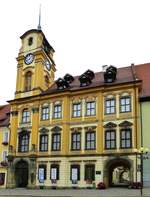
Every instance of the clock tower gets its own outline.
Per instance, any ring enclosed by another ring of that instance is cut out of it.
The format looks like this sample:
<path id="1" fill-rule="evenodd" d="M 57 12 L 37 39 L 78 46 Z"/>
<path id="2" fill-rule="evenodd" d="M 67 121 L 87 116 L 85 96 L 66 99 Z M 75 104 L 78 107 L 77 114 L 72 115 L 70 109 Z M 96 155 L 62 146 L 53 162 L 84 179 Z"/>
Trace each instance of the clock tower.
<path id="1" fill-rule="evenodd" d="M 15 98 L 20 98 L 32 96 L 40 94 L 43 91 L 47 89 L 53 84 L 54 80 L 54 74 L 56 70 L 55 67 L 55 63 L 53 59 L 54 50 L 47 40 L 44 34 L 41 29 L 32 29 L 26 32 L 20 37 L 22 42 L 17 59 L 18 63 L 17 68 L 17 78 L 16 87 Z"/>

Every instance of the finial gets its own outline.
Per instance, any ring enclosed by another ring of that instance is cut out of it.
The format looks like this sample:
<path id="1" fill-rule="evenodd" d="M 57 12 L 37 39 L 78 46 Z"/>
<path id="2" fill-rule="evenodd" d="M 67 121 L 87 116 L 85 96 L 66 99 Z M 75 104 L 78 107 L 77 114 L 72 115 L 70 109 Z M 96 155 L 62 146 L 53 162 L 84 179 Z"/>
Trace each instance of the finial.
<path id="1" fill-rule="evenodd" d="M 39 12 L 39 21 L 37 29 L 40 30 L 41 30 L 41 5 L 40 3 Z"/>

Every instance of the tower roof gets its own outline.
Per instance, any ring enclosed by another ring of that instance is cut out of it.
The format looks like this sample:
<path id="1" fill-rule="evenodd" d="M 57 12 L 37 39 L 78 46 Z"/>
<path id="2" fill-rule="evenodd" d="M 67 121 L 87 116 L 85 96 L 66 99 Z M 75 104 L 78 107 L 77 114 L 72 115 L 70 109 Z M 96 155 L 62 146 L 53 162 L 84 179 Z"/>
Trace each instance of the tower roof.
<path id="1" fill-rule="evenodd" d="M 38 29 L 31 29 L 27 31 L 21 36 L 19 37 L 22 39 L 24 39 L 28 34 L 35 33 L 41 33 L 44 39 L 44 41 L 51 49 L 51 51 L 52 49 L 54 53 L 55 51 L 51 45 L 49 43 L 44 34 L 42 30 Z"/>

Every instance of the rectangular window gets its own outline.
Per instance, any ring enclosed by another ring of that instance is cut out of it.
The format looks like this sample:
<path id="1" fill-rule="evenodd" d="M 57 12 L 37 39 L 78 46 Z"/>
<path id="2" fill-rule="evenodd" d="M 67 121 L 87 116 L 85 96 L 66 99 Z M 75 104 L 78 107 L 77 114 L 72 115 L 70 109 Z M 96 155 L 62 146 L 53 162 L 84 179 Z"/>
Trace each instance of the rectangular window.
<path id="1" fill-rule="evenodd" d="M 80 180 L 80 165 L 74 165 L 74 164 L 69 167 L 71 167 L 70 170 L 70 180 L 74 183 L 75 183 Z"/>
<path id="2" fill-rule="evenodd" d="M 120 135 L 120 144 L 121 148 L 131 148 L 132 146 L 132 130 L 130 129 L 122 129 Z"/>
<path id="3" fill-rule="evenodd" d="M 22 117 L 22 123 L 26 123 L 30 122 L 30 112 L 27 110 L 23 110 Z"/>
<path id="4" fill-rule="evenodd" d="M 95 179 L 95 165 L 89 164 L 90 165 L 85 165 L 85 180 L 88 181 L 94 181 Z"/>
<path id="5" fill-rule="evenodd" d="M 56 118 L 61 118 L 62 116 L 62 106 L 60 105 L 55 105 L 54 108 L 54 112 L 53 117 Z"/>
<path id="6" fill-rule="evenodd" d="M 105 114 L 111 114 L 115 113 L 115 99 L 106 99 L 105 102 Z"/>
<path id="7" fill-rule="evenodd" d="M 61 135 L 58 133 L 55 134 L 54 132 L 52 135 L 52 151 L 59 151 L 60 150 L 61 140 Z"/>
<path id="8" fill-rule="evenodd" d="M 46 177 L 47 173 L 47 166 L 44 164 L 40 164 L 38 170 L 38 176 L 39 182 L 44 182 L 42 181 L 46 180 L 47 176 Z"/>
<path id="9" fill-rule="evenodd" d="M 116 131 L 114 130 L 108 130 L 106 131 L 105 132 L 105 149 L 115 149 L 116 147 Z"/>
<path id="10" fill-rule="evenodd" d="M 4 185 L 5 181 L 5 173 L 0 173 L 0 186 L 3 185 Z"/>
<path id="11" fill-rule="evenodd" d="M 92 116 L 96 114 L 96 107 L 95 103 L 96 105 L 95 101 L 90 101 L 92 102 L 87 102 L 86 105 L 86 115 L 88 116 Z"/>
<path id="12" fill-rule="evenodd" d="M 43 107 L 41 110 L 41 119 L 44 120 L 48 120 L 49 118 L 49 107 L 47 106 L 48 107 Z"/>
<path id="13" fill-rule="evenodd" d="M 3 161 L 7 161 L 7 151 L 3 151 L 3 156 L 2 154 Z"/>
<path id="14" fill-rule="evenodd" d="M 74 105 L 73 103 L 72 112 L 72 116 L 75 117 L 80 117 L 81 115 L 81 103 L 75 103 Z"/>
<path id="15" fill-rule="evenodd" d="M 96 145 L 95 138 L 95 132 L 91 131 L 93 132 L 86 132 L 85 141 L 86 142 L 85 147 L 86 150 L 94 150 L 96 146 L 95 143 Z"/>
<path id="16" fill-rule="evenodd" d="M 28 152 L 29 150 L 29 134 L 20 134 L 19 137 L 19 142 L 18 151 L 21 152 Z"/>
<path id="17" fill-rule="evenodd" d="M 8 132 L 4 132 L 3 138 L 3 142 L 9 143 L 8 142 Z"/>
<path id="18" fill-rule="evenodd" d="M 50 175 L 50 179 L 53 181 L 59 180 L 59 165 L 57 164 L 52 164 L 51 166 Z"/>
<path id="19" fill-rule="evenodd" d="M 120 98 L 120 112 L 130 112 L 131 110 L 131 97 L 124 97 Z"/>
<path id="20" fill-rule="evenodd" d="M 40 151 L 44 151 L 42 152 L 47 151 L 48 151 L 48 135 L 42 134 L 44 135 L 40 135 Z"/>
<path id="21" fill-rule="evenodd" d="M 72 133 L 72 134 L 71 138 L 72 136 L 71 143 L 72 141 L 71 145 L 71 149 L 74 150 L 80 150 L 81 148 L 81 133 Z"/>

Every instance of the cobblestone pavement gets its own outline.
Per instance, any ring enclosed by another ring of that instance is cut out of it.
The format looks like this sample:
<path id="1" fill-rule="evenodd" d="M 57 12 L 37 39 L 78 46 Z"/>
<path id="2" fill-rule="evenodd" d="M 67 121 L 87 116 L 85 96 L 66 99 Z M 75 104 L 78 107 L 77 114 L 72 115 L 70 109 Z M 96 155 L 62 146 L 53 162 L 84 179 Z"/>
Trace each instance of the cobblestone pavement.
<path id="1" fill-rule="evenodd" d="M 102 197 L 125 197 L 129 196 L 136 197 L 140 196 L 140 190 L 127 189 L 123 188 L 110 188 L 105 190 L 87 189 L 59 189 L 55 190 L 49 189 L 32 190 L 26 189 L 21 189 L 17 188 L 19 189 L 0 189 L 0 197 L 9 197 L 7 196 L 16 197 L 27 197 L 25 196 L 34 197 L 45 197 L 43 196 L 50 197 Z M 150 197 L 150 188 L 144 188 L 143 191 L 143 196 L 147 196 Z"/>

